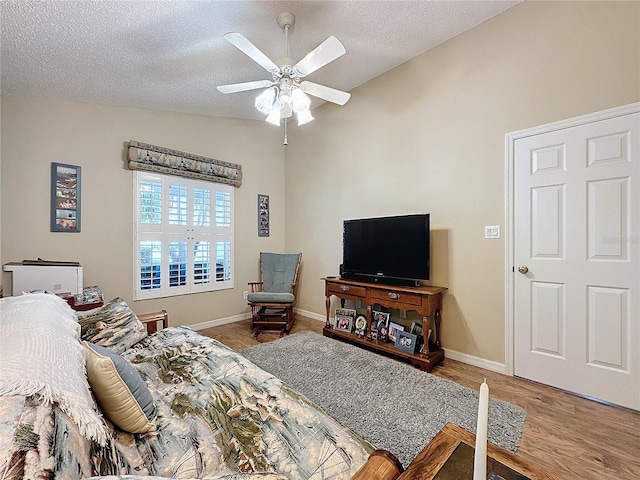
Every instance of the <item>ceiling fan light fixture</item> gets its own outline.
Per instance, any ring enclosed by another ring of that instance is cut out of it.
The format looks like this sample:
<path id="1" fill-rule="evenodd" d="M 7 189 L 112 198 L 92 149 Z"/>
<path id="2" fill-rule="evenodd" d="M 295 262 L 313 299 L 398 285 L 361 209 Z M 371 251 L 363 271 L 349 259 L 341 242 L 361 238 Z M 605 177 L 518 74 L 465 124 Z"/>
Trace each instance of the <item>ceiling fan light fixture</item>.
<path id="1" fill-rule="evenodd" d="M 233 32 L 223 35 L 226 40 L 271 74 L 271 80 L 261 80 L 216 86 L 219 92 L 227 94 L 259 89 L 266 89 L 255 98 L 255 108 L 266 116 L 266 122 L 276 126 L 284 125 L 285 133 L 284 144 L 287 145 L 287 120 L 296 114 L 299 126 L 315 120 L 310 111 L 311 103 L 311 96 L 343 106 L 352 96 L 348 93 L 301 79 L 312 73 L 345 54 L 347 49 L 332 35 L 296 63 L 291 57 L 289 47 L 289 31 L 295 22 L 295 16 L 287 11 L 277 17 L 278 26 L 284 31 L 285 41 L 285 57 L 276 64 L 241 33 Z"/>
<path id="2" fill-rule="evenodd" d="M 280 119 L 281 117 L 279 108 L 274 108 L 268 115 L 265 120 L 267 122 L 275 126 L 280 126 Z"/>
<path id="3" fill-rule="evenodd" d="M 314 120 L 314 118 L 309 110 L 308 109 L 306 110 L 298 111 L 297 114 L 298 126 L 300 126 L 310 122 Z"/>
<path id="4" fill-rule="evenodd" d="M 255 102 L 255 106 L 258 111 L 268 116 L 274 109 L 274 101 L 276 100 L 277 90 L 275 86 L 266 89 L 256 97 Z"/>
<path id="5" fill-rule="evenodd" d="M 299 88 L 295 88 L 291 95 L 291 103 L 292 109 L 296 112 L 308 111 L 311 104 L 310 98 Z"/>

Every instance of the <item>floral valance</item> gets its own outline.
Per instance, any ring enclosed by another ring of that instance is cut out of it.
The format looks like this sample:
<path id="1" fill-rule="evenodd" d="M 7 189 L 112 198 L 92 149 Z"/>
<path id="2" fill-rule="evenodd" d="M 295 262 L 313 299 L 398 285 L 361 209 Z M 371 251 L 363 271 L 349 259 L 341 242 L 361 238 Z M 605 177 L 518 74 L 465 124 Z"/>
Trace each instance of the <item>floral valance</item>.
<path id="1" fill-rule="evenodd" d="M 242 180 L 242 169 L 241 165 L 225 162 L 218 160 L 135 141 L 130 141 L 128 148 L 128 168 L 134 170 L 142 170 L 205 180 L 220 183 L 230 184 L 236 187 L 240 187 Z"/>

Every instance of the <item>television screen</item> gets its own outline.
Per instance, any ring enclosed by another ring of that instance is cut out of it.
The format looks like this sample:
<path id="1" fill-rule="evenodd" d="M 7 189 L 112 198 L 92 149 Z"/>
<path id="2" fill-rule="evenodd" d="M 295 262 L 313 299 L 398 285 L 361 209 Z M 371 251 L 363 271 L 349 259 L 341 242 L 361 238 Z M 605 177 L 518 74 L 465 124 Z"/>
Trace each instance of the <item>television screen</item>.
<path id="1" fill-rule="evenodd" d="M 380 278 L 419 280 L 428 280 L 430 275 L 430 231 L 429 214 L 411 215 L 348 220 L 344 220 L 343 239 L 343 277 L 353 279 L 367 281 L 381 281 Z"/>

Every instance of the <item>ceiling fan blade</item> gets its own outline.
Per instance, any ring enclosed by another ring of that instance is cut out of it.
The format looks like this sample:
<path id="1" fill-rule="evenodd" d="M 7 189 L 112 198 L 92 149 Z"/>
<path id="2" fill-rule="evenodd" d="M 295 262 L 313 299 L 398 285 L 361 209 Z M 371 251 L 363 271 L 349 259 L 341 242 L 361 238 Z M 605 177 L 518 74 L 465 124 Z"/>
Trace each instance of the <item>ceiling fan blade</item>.
<path id="1" fill-rule="evenodd" d="M 224 94 L 234 93 L 251 90 L 262 88 L 270 87 L 274 82 L 267 80 L 258 80 L 260 81 L 255 81 L 239 83 L 217 86 L 217 90 Z"/>
<path id="2" fill-rule="evenodd" d="M 225 34 L 224 38 L 252 59 L 270 73 L 275 74 L 280 73 L 280 68 L 259 49 L 243 35 L 240 33 L 234 32 Z"/>
<path id="3" fill-rule="evenodd" d="M 294 70 L 298 72 L 301 77 L 308 75 L 341 56 L 346 53 L 346 49 L 338 39 L 333 36 L 331 36 L 308 54 L 294 66 Z"/>
<path id="4" fill-rule="evenodd" d="M 311 95 L 343 106 L 350 98 L 351 94 L 346 92 L 335 89 L 308 81 L 303 81 L 300 85 L 303 91 Z"/>

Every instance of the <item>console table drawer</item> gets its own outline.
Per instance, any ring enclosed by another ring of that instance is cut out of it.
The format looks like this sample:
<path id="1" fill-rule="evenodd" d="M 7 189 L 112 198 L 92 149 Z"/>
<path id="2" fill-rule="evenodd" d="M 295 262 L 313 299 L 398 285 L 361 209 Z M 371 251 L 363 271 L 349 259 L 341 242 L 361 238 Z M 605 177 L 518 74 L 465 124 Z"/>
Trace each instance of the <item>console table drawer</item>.
<path id="1" fill-rule="evenodd" d="M 422 297 L 421 295 L 404 292 L 396 291 L 383 290 L 371 289 L 371 299 L 375 304 L 375 300 L 383 300 L 387 302 L 394 302 L 401 303 L 407 305 L 414 305 L 418 306 L 422 305 Z"/>
<path id="2" fill-rule="evenodd" d="M 360 298 L 366 298 L 367 294 L 365 287 L 335 283 L 327 283 L 327 294 L 334 294 L 338 296 L 348 296 Z"/>

